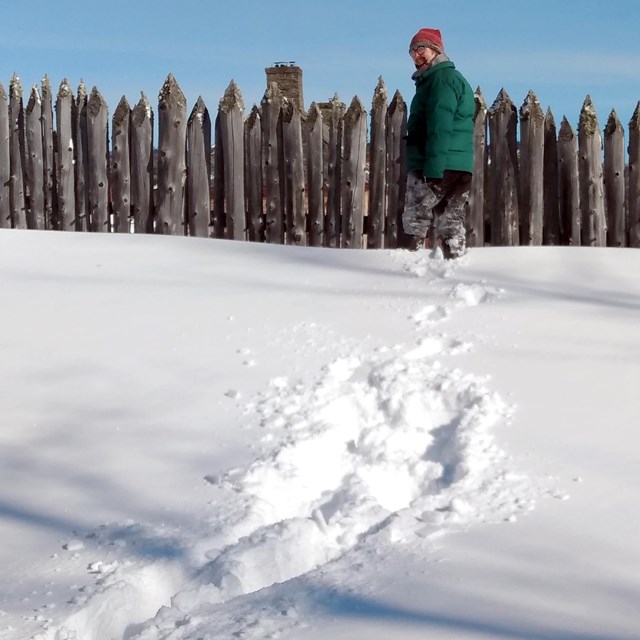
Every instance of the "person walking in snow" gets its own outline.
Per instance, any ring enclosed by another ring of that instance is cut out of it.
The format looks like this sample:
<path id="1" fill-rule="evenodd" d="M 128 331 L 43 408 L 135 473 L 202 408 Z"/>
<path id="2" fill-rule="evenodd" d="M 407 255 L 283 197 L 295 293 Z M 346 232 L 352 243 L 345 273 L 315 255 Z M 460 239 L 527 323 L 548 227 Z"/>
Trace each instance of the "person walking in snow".
<path id="1" fill-rule="evenodd" d="M 403 216 L 403 229 L 412 237 L 410 249 L 419 249 L 428 236 L 434 246 L 441 245 L 445 258 L 450 259 L 462 255 L 465 249 L 465 218 L 468 204 L 473 166 L 473 138 L 475 107 L 474 93 L 467 81 L 445 54 L 442 36 L 438 29 L 422 28 L 411 40 L 409 52 L 417 69 L 412 77 L 416 84 L 416 93 L 411 103 L 407 125 L 406 154 L 408 174 L 407 183 L 406 206 Z"/>

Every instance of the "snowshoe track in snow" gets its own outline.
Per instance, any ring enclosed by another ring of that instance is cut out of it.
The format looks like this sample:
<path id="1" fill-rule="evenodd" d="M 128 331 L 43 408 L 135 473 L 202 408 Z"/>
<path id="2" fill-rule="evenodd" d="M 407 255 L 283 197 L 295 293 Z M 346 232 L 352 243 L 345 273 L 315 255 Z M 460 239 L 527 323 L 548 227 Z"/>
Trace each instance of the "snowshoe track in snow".
<path id="1" fill-rule="evenodd" d="M 507 520 L 533 505 L 527 481 L 511 472 L 507 456 L 495 445 L 490 428 L 509 417 L 510 410 L 483 378 L 444 367 L 437 358 L 470 350 L 473 345 L 449 336 L 420 333 L 416 344 L 380 349 L 377 353 L 341 358 L 328 365 L 311 385 L 280 378 L 272 380 L 265 392 L 248 406 L 248 419 L 263 427 L 262 453 L 247 466 L 206 479 L 234 497 L 227 508 L 209 515 L 207 535 L 193 546 L 193 569 L 187 577 L 171 562 L 116 569 L 82 608 L 44 638 L 59 640 L 194 638 L 207 632 L 207 621 L 197 627 L 198 612 L 312 572 L 369 545 L 394 544 L 428 538 L 473 522 Z M 454 286 L 444 306 L 426 306 L 411 318 L 419 332 L 448 317 L 456 308 L 479 305 L 502 293 L 479 284 Z M 138 609 L 158 608 L 170 594 L 172 603 L 146 622 L 123 613 L 124 603 L 137 602 Z M 232 625 L 220 608 L 219 629 L 229 625 L 244 637 L 266 637 L 261 626 L 252 631 L 239 617 Z M 450 276 L 454 267 L 429 260 L 407 269 L 421 276 L 423 267 L 440 279 Z M 154 602 L 138 602 L 151 583 L 170 585 L 153 593 Z M 275 626 L 273 632 L 296 623 L 292 613 Z"/>

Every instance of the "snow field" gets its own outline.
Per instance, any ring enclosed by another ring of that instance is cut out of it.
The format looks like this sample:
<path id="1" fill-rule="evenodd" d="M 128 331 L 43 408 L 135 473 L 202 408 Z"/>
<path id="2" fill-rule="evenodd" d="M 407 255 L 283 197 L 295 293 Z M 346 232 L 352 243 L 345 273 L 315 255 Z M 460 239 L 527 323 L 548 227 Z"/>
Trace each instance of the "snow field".
<path id="1" fill-rule="evenodd" d="M 260 453 L 249 465 L 206 477 L 219 499 L 204 520 L 199 536 L 183 542 L 189 561 L 174 560 L 94 563 L 89 567 L 99 577 L 74 604 L 76 609 L 64 622 L 52 625 L 33 640 L 155 640 L 166 638 L 276 637 L 288 628 L 299 624 L 297 611 L 304 603 L 290 597 L 283 609 L 258 618 L 240 613 L 243 598 L 313 572 L 318 575 L 342 569 L 351 572 L 363 563 L 362 555 L 384 556 L 386 546 L 399 544 L 428 545 L 432 539 L 475 522 L 515 521 L 519 513 L 533 508 L 536 496 L 527 479 L 511 470 L 508 456 L 495 444 L 491 429 L 508 421 L 512 410 L 490 388 L 488 380 L 444 365 L 440 359 L 475 349 L 473 343 L 433 331 L 433 325 L 449 318 L 457 309 L 476 306 L 504 293 L 481 284 L 451 286 L 446 280 L 455 272 L 455 265 L 419 254 L 403 256 L 405 270 L 448 292 L 447 303 L 419 308 L 410 318 L 415 329 L 415 342 L 337 358 L 308 383 L 282 376 L 271 379 L 265 391 L 245 403 L 245 420 L 265 432 L 259 444 Z M 240 392 L 229 390 L 228 397 L 244 403 Z M 234 600 L 231 614 L 221 606 Z"/>

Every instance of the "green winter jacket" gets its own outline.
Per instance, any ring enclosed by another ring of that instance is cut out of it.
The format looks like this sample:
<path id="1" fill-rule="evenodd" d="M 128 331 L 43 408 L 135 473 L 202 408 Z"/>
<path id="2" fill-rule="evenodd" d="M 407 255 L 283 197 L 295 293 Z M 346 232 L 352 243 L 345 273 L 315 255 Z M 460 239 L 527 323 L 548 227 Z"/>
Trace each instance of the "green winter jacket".
<path id="1" fill-rule="evenodd" d="M 430 67 L 416 78 L 416 93 L 411 103 L 407 127 L 407 169 L 422 171 L 425 178 L 442 178 L 444 170 L 452 170 L 473 172 L 473 138 L 475 107 L 474 93 L 469 84 L 452 62 L 446 59 Z"/>

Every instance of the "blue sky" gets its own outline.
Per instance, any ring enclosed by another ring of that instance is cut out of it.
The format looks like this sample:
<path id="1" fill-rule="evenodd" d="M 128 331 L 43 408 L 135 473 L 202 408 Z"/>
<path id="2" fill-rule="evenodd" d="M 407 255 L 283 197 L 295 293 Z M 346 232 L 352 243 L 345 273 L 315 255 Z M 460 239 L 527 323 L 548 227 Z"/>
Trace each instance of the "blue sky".
<path id="1" fill-rule="evenodd" d="M 66 76 L 74 89 L 83 78 L 89 89 L 96 84 L 113 111 L 122 94 L 134 105 L 144 90 L 154 106 L 167 73 L 173 73 L 187 97 L 190 111 L 200 94 L 213 112 L 232 78 L 240 87 L 248 109 L 263 96 L 265 84 L 264 68 L 277 60 L 295 60 L 304 70 L 304 102 L 329 100 L 336 91 L 347 104 L 357 94 L 368 109 L 379 76 L 383 77 L 391 95 L 398 89 L 408 101 L 413 93 L 411 60 L 406 52 L 411 35 L 421 27 L 438 27 L 443 33 L 446 51 L 474 87 L 481 87 L 490 105 L 503 86 L 519 108 L 530 88 L 536 92 L 544 108 L 550 105 L 558 123 L 564 114 L 575 126 L 585 95 L 591 94 L 603 128 L 611 109 L 615 107 L 625 128 L 640 97 L 639 0 L 538 0 L 534 3 L 505 0 L 434 2 L 410 5 L 387 0 L 306 2 L 299 0 L 172 1 L 112 0 L 108 2 L 56 0 L 11 3 L 3 7 L 3 31 L 0 41 L 0 81 L 7 87 L 14 70 L 22 79 L 26 92 L 47 73 L 55 89 Z"/>

